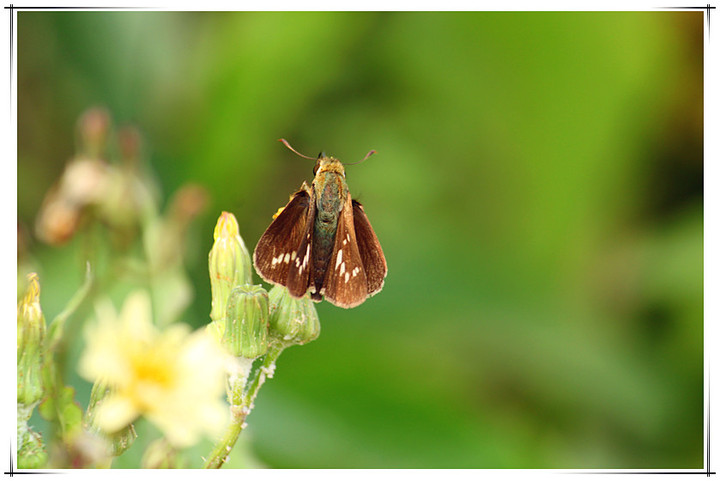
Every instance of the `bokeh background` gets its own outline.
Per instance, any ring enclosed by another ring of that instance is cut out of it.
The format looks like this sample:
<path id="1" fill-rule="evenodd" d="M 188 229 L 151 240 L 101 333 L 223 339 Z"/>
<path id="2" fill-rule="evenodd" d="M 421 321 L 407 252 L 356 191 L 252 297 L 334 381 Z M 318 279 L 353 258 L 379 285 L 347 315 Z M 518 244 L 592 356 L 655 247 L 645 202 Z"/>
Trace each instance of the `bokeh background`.
<path id="1" fill-rule="evenodd" d="M 389 272 L 383 292 L 351 311 L 320 303 L 321 337 L 306 346 L 290 348 L 280 359 L 275 378 L 264 386 L 229 466 L 376 468 L 699 468 L 703 466 L 703 213 L 702 208 L 703 12 L 469 13 L 295 13 L 53 12 L 18 12 L 18 187 L 19 277 L 29 265 L 40 273 L 43 309 L 50 320 L 81 285 L 84 270 L 78 238 L 56 247 L 38 241 L 34 226 L 42 201 L 77 148 L 77 119 L 88 107 L 105 106 L 116 126 L 132 124 L 143 134 L 143 161 L 156 180 L 163 204 L 185 183 L 205 186 L 210 203 L 189 228 L 185 260 L 195 297 L 180 319 L 198 328 L 209 321 L 210 295 L 207 262 L 215 220 L 223 209 L 234 213 L 250 250 L 290 193 L 312 178 L 312 162 L 298 158 L 275 140 L 283 136 L 308 156 L 323 150 L 347 162 L 359 161 L 370 148 L 379 152 L 364 163 L 346 168 L 351 194 L 362 201 L 387 256 Z M 140 439 L 113 466 L 136 467 L 153 427 L 139 425 Z M 87 403 L 90 385 L 72 372 L 66 373 L 80 403 Z M 189 465 L 198 465 L 209 444 L 188 453 Z M 79 335 L 68 350 L 72 361 L 83 346 Z M 44 421 L 34 415 L 34 426 L 44 430 Z"/>

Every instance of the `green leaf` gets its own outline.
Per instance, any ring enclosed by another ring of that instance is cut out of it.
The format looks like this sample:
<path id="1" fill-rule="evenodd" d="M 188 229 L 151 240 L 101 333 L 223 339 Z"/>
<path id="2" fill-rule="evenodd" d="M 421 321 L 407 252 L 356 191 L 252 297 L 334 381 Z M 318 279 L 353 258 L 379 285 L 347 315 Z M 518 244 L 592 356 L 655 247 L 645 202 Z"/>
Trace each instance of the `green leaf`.
<path id="1" fill-rule="evenodd" d="M 44 419 L 58 424 L 64 438 L 70 435 L 81 428 L 82 416 L 82 410 L 79 404 L 74 399 L 75 391 L 72 387 L 66 386 L 61 390 L 59 398 L 48 397 L 39 407 L 39 412 Z"/>

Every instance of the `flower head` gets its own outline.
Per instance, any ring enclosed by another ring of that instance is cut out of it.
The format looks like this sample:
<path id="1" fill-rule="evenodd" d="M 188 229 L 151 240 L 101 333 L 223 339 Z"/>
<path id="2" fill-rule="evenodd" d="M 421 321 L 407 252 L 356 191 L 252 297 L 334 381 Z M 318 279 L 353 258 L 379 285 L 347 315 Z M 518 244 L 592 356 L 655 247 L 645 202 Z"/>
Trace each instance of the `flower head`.
<path id="1" fill-rule="evenodd" d="M 226 407 L 221 399 L 224 389 L 224 371 L 225 355 L 214 340 L 201 331 L 192 334 L 186 325 L 174 324 L 161 332 L 152 324 L 150 299 L 147 293 L 138 290 L 127 298 L 119 318 L 109 306 L 99 312 L 98 323 L 89 327 L 86 333 L 86 349 L 80 361 L 79 372 L 89 380 L 105 380 L 112 389 L 96 408 L 94 422 L 97 427 L 109 433 L 117 432 L 141 415 L 161 429 L 170 443 L 178 447 L 188 446 L 195 443 L 202 433 L 215 434 L 227 421 Z"/>

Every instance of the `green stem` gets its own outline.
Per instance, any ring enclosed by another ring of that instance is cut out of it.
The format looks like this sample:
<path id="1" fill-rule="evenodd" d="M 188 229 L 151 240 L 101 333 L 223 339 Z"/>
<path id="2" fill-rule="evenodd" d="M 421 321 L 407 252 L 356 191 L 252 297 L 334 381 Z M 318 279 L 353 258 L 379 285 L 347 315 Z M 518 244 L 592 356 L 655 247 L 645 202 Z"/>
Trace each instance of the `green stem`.
<path id="1" fill-rule="evenodd" d="M 92 274 L 90 263 L 88 261 L 86 269 L 86 276 L 83 284 L 80 288 L 73 296 L 63 310 L 54 318 L 49 327 L 48 346 L 48 351 L 52 351 L 57 350 L 58 346 L 62 342 L 65 325 L 72 314 L 77 311 L 80 306 L 87 298 L 93 286 L 94 278 Z"/>
<path id="2" fill-rule="evenodd" d="M 230 407 L 231 415 L 231 421 L 226 431 L 210 453 L 206 462 L 204 468 L 216 469 L 222 467 L 242 431 L 246 425 L 245 420 L 253 407 L 253 403 L 261 386 L 267 377 L 272 377 L 276 362 L 285 346 L 272 345 L 256 372 L 254 377 L 243 394 L 244 380 L 231 387 L 229 397 L 233 403 Z M 241 404 L 233 404 L 237 400 L 241 400 Z"/>
<path id="3" fill-rule="evenodd" d="M 275 370 L 275 363 L 286 346 L 280 344 L 272 343 L 269 348 L 268 352 L 265 356 L 262 363 L 256 372 L 254 377 L 246 389 L 243 399 L 243 405 L 246 406 L 251 410 L 255 399 L 260 388 L 267 378 L 272 378 Z"/>
<path id="4" fill-rule="evenodd" d="M 49 426 L 49 439 L 54 439 L 58 437 L 64 438 L 66 434 L 64 428 L 66 424 L 63 410 L 59 403 L 64 385 L 63 376 L 65 353 L 65 328 L 68 320 L 90 297 L 95 284 L 95 280 L 89 261 L 86 265 L 86 276 L 83 284 L 73 296 L 62 311 L 56 316 L 48 326 L 48 334 L 45 340 L 45 358 L 43 364 L 43 380 L 46 398 L 53 400 L 54 413 Z"/>
<path id="5" fill-rule="evenodd" d="M 244 409 L 233 409 L 239 406 L 231 406 L 232 420 L 221 440 L 215 446 L 209 456 L 204 468 L 209 469 L 217 469 L 221 467 L 235 444 L 240 433 L 244 427 L 245 422 L 248 412 Z"/>

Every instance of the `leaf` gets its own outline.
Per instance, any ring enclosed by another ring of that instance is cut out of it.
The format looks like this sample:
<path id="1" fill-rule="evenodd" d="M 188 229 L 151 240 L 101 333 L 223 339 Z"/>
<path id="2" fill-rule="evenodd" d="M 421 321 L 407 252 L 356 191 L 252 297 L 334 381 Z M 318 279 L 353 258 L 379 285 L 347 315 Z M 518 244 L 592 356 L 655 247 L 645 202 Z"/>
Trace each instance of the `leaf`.
<path id="1" fill-rule="evenodd" d="M 72 387 L 66 386 L 61 391 L 59 396 L 56 399 L 51 396 L 47 397 L 39 406 L 39 412 L 42 417 L 47 420 L 58 424 L 63 436 L 66 437 L 81 429 L 82 415 L 82 410 L 79 405 L 74 399 L 75 391 Z"/>

